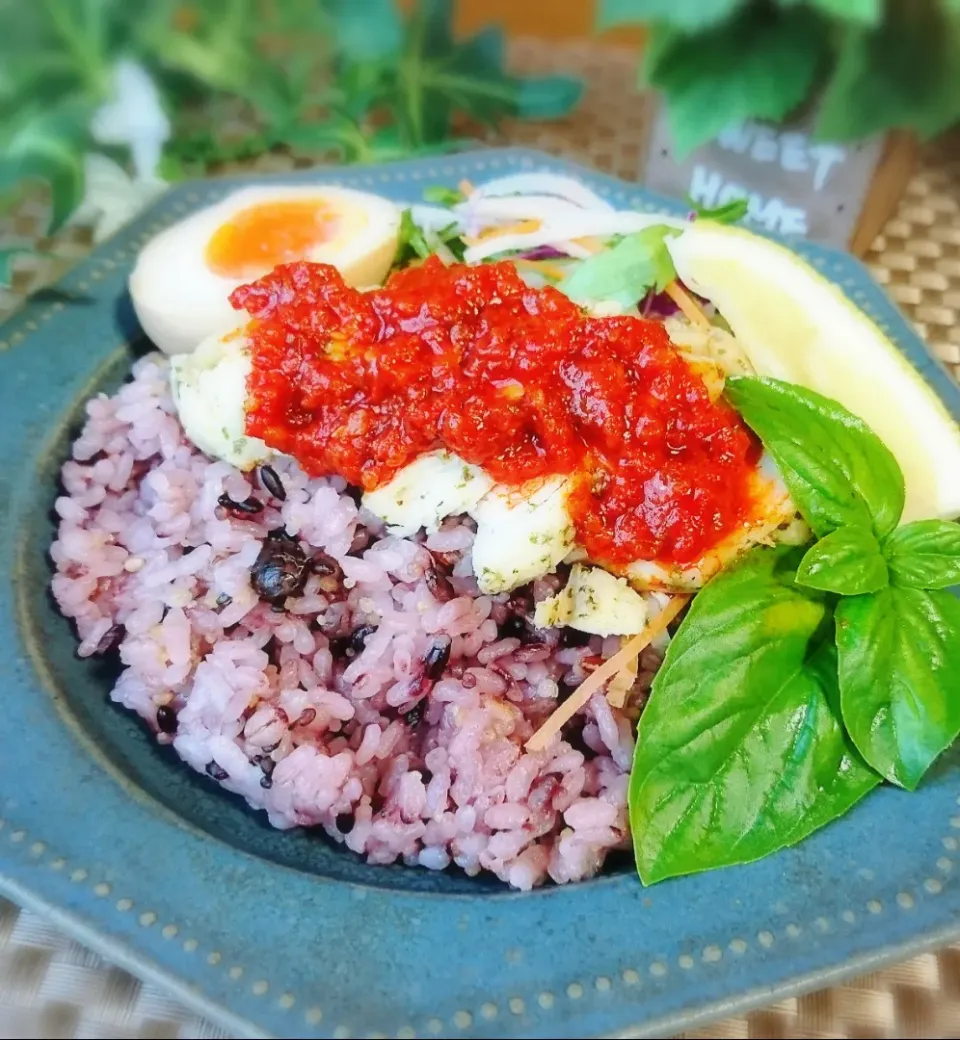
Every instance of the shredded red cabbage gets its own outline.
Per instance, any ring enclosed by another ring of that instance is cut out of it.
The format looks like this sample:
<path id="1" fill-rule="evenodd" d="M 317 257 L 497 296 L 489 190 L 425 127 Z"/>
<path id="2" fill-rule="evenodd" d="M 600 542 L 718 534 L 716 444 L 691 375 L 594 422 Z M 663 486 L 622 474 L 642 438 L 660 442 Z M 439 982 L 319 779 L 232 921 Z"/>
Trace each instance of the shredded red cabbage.
<path id="1" fill-rule="evenodd" d="M 540 260 L 569 259 L 569 254 L 555 248 L 549 245 L 542 245 L 522 252 L 517 254 L 517 258 L 528 260 Z"/>

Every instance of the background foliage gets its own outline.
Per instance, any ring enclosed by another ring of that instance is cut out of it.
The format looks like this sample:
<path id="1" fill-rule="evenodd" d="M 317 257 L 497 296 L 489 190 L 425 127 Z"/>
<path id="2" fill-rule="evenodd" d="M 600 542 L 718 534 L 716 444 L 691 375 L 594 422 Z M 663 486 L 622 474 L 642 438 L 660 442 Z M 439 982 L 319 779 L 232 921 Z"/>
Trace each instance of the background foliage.
<path id="1" fill-rule="evenodd" d="M 819 102 L 816 129 L 819 136 L 850 141 L 895 128 L 910 129 L 927 138 L 960 121 L 960 0 L 598 0 L 597 23 L 600 28 L 639 22 L 649 25 L 649 36 L 641 70 L 641 81 L 663 93 L 677 152 L 683 156 L 727 127 L 752 117 L 780 122 L 807 104 Z"/>
<path id="2" fill-rule="evenodd" d="M 457 134 L 475 125 L 492 125 L 506 115 L 546 119 L 564 114 L 578 102 L 582 84 L 566 76 L 520 78 L 503 71 L 504 34 L 494 26 L 461 41 L 452 32 L 453 0 L 420 0 L 404 18 L 392 0 L 35 0 L 0 0 L 0 196 L 9 200 L 26 177 L 49 181 L 53 197 L 53 231 L 75 210 L 84 193 L 84 156 L 91 148 L 111 152 L 91 139 L 90 121 L 101 106 L 112 101 L 117 61 L 129 58 L 145 69 L 155 84 L 172 127 L 157 173 L 167 179 L 202 174 L 219 164 L 279 148 L 334 155 L 344 162 L 372 161 L 456 146 Z M 114 157 L 125 161 L 124 149 L 113 149 Z"/>

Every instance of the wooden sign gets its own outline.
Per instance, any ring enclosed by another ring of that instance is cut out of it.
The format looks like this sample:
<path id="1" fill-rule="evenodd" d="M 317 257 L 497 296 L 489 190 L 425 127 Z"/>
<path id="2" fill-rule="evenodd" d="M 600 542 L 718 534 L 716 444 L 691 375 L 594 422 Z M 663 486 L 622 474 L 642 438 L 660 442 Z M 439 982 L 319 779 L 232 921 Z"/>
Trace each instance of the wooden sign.
<path id="1" fill-rule="evenodd" d="M 699 205 L 710 208 L 744 197 L 749 202 L 745 224 L 770 232 L 806 237 L 827 244 L 864 252 L 904 188 L 912 164 L 895 163 L 898 189 L 881 191 L 883 214 L 870 213 L 870 200 L 879 198 L 874 179 L 881 169 L 891 170 L 889 141 L 881 137 L 851 144 L 818 141 L 812 135 L 812 118 L 780 127 L 752 121 L 729 128 L 681 162 L 673 158 L 671 139 L 664 112 L 660 108 L 652 124 L 641 181 L 646 187 L 676 197 L 688 197 Z"/>

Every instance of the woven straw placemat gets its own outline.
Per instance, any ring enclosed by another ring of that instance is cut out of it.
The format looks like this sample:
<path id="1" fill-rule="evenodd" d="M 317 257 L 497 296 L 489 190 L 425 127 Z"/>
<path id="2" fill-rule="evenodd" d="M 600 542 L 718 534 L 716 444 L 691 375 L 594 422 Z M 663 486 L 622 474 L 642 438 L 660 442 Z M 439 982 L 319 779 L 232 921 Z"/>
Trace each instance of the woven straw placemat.
<path id="1" fill-rule="evenodd" d="M 102 1039 L 225 1037 L 223 1033 L 153 987 L 108 964 L 58 932 L 38 916 L 0 898 L 0 1040 L 29 1037 Z M 843 984 L 683 1034 L 686 1038 L 960 1038 L 960 945 Z M 873 273 L 913 321 L 932 350 L 960 380 L 960 140 L 953 139 L 926 150 L 896 214 L 873 245 L 867 260 Z M 586 42 L 562 44 L 519 39 L 512 47 L 511 64 L 521 71 L 568 71 L 584 76 L 589 86 L 583 105 L 572 118 L 548 125 L 509 123 L 500 138 L 565 156 L 629 179 L 635 179 L 650 106 L 634 92 L 635 56 L 630 52 Z M 53 242 L 40 242 L 51 255 L 20 262 L 11 289 L 0 289 L 0 321 L 27 295 L 55 278 L 90 249 L 90 229 L 72 227 Z M 0 245 L 39 240 L 47 213 L 43 198 L 27 197 L 13 215 L 0 221 Z M 300 164 L 288 156 L 271 155 L 253 164 L 255 170 L 282 170 Z"/>

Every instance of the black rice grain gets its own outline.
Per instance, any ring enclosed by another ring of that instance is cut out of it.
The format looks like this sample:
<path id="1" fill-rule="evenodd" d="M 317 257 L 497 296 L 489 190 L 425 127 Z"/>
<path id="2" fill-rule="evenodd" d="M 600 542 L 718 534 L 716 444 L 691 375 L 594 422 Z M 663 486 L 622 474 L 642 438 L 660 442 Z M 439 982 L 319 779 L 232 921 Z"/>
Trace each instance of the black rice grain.
<path id="1" fill-rule="evenodd" d="M 279 475 L 273 467 L 269 465 L 264 465 L 259 468 L 259 480 L 264 489 L 274 497 L 280 501 L 285 501 L 286 497 L 286 491 Z"/>
<path id="2" fill-rule="evenodd" d="M 222 507 L 230 511 L 241 514 L 252 515 L 256 514 L 262 511 L 264 507 L 260 501 L 254 498 L 250 497 L 241 502 L 237 502 L 230 498 L 228 494 L 225 493 L 218 497 L 218 504 Z"/>

